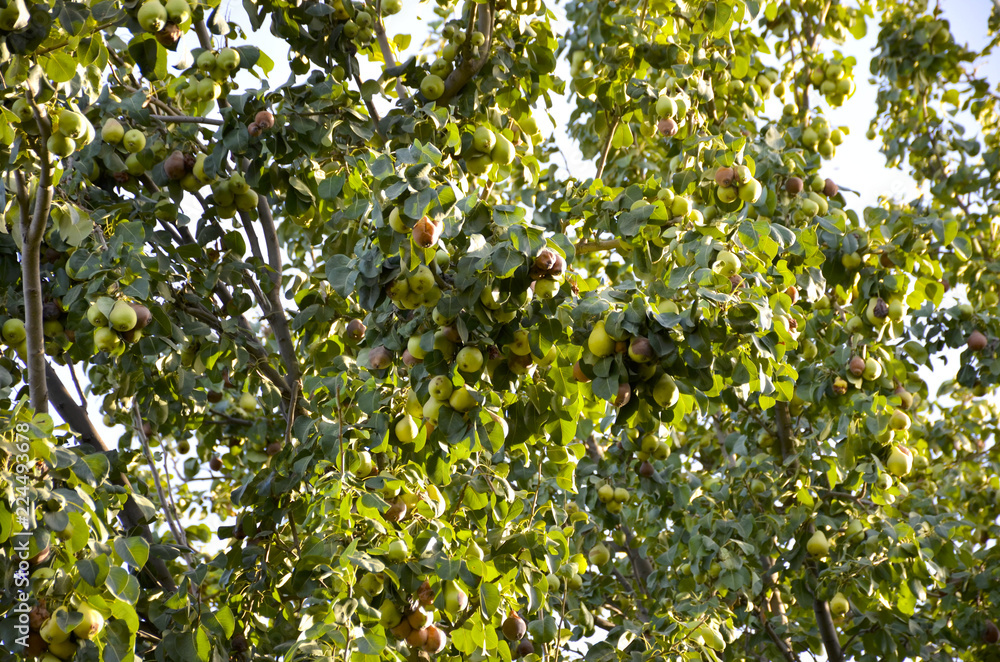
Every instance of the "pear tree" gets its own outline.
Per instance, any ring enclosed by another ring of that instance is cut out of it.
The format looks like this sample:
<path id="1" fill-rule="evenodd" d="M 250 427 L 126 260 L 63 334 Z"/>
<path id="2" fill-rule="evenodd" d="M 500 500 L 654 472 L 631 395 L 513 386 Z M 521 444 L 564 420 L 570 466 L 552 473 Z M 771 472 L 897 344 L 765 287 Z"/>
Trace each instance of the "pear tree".
<path id="1" fill-rule="evenodd" d="M 999 659 L 1000 545 L 996 386 L 1000 378 L 1000 94 L 983 51 L 960 42 L 939 4 L 913 0 L 850 3 L 831 0 L 384 0 L 55 2 L 0 0 L 0 469 L 0 554 L 8 571 L 0 604 L 0 658 L 100 661 L 377 660 L 870 661 Z M 836 158 L 867 145 L 917 185 L 913 199 L 883 197 Z M 837 124 L 833 108 L 871 118 L 867 133 Z M 1000 8 L 989 8 L 985 40 L 996 42 Z M 849 55 L 862 40 L 876 45 L 870 64 Z M 872 86 L 875 106 L 860 103 L 859 85 Z"/>

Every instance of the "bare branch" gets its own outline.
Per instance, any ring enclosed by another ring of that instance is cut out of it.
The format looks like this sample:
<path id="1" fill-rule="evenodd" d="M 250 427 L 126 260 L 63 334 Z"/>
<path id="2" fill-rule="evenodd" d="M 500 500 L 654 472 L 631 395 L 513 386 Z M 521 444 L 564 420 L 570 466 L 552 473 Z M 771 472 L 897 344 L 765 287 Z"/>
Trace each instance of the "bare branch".
<path id="1" fill-rule="evenodd" d="M 100 436 L 90 419 L 87 411 L 75 402 L 52 367 L 46 363 L 45 367 L 50 399 L 58 414 L 77 435 L 81 444 L 87 446 L 95 453 L 107 453 L 109 449 Z M 143 516 L 132 495 L 133 489 L 127 477 L 123 474 L 118 474 L 112 481 L 127 488 L 129 494 L 118 516 L 124 530 L 138 529 L 143 538 L 152 544 L 155 541 L 147 525 L 143 524 Z M 171 592 L 176 591 L 176 585 L 164 561 L 160 558 L 151 556 L 141 572 L 148 573 L 164 591 Z"/>
<path id="2" fill-rule="evenodd" d="M 616 116 L 613 122 L 609 125 L 608 134 L 605 139 L 597 169 L 594 179 L 602 179 L 613 140 L 616 130 L 621 120 L 620 116 Z"/>
<path id="3" fill-rule="evenodd" d="M 156 489 L 167 523 L 177 542 L 187 547 L 186 536 L 171 511 L 170 503 L 165 495 L 157 467 L 153 457 L 145 434 L 143 430 L 143 423 L 137 400 L 133 400 L 133 430 L 139 440 L 150 468 Z M 185 558 L 191 563 L 190 555 L 185 552 Z"/>
<path id="4" fill-rule="evenodd" d="M 484 34 L 486 42 L 480 47 L 482 51 L 479 57 L 463 59 L 460 65 L 451 72 L 445 81 L 445 92 L 436 100 L 439 105 L 447 104 L 483 67 L 489 58 L 492 46 L 495 5 L 493 0 L 483 5 L 478 13 L 478 30 Z M 471 43 L 467 39 L 466 44 Z"/>

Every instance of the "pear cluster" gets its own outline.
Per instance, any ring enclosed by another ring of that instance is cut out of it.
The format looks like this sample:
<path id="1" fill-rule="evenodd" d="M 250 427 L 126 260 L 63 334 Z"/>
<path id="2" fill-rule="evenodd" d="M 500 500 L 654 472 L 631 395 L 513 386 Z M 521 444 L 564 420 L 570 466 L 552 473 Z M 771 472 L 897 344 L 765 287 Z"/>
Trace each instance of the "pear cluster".
<path id="1" fill-rule="evenodd" d="M 810 220 L 816 216 L 825 216 L 831 212 L 829 200 L 838 194 L 839 188 L 832 179 L 825 179 L 817 174 L 805 182 L 800 177 L 794 176 L 788 178 L 785 182 L 784 192 L 789 196 L 789 206 L 796 221 L 803 222 Z M 840 214 L 835 207 L 834 212 Z"/>
<path id="2" fill-rule="evenodd" d="M 690 108 L 690 103 L 684 95 L 673 95 L 662 94 L 656 99 L 655 110 L 658 119 L 657 129 L 662 137 L 672 137 L 677 134 L 687 115 Z"/>
<path id="3" fill-rule="evenodd" d="M 102 297 L 91 304 L 87 312 L 87 319 L 95 327 L 94 338 L 94 346 L 97 351 L 106 351 L 110 353 L 120 348 L 122 342 L 133 343 L 141 338 L 142 331 L 152 320 L 151 312 L 146 306 L 121 299 L 116 301 L 107 297 Z"/>
<path id="4" fill-rule="evenodd" d="M 233 218 L 238 211 L 249 211 L 256 208 L 259 200 L 258 194 L 254 191 L 241 173 L 233 172 L 226 178 L 216 179 L 212 184 L 212 194 L 211 198 L 214 203 L 216 212 L 220 218 Z M 202 166 L 202 174 L 204 177 L 204 171 Z"/>
<path id="5" fill-rule="evenodd" d="M 194 65 L 177 87 L 177 100 L 191 109 L 203 110 L 210 107 L 213 101 L 225 96 L 232 84 L 230 79 L 235 75 L 241 64 L 240 50 L 227 47 L 217 51 L 209 50 L 202 50 L 197 54 Z"/>
<path id="6" fill-rule="evenodd" d="M 160 44 L 169 49 L 174 49 L 182 36 L 190 27 L 192 20 L 192 9 L 187 0 L 167 0 L 165 4 L 158 0 L 145 0 L 139 7 L 136 13 L 136 18 L 143 30 L 155 34 Z"/>
<path id="7" fill-rule="evenodd" d="M 381 625 L 397 639 L 405 642 L 413 653 L 421 651 L 431 654 L 437 654 L 443 651 L 447 644 L 447 637 L 443 630 L 435 625 L 435 606 L 439 606 L 454 621 L 468 608 L 468 596 L 457 581 L 441 581 L 434 589 L 426 579 L 416 592 L 415 599 L 401 609 L 386 595 L 379 611 Z M 359 580 L 359 588 L 370 598 L 381 594 L 384 580 L 381 576 L 368 573 Z M 388 552 L 389 560 L 395 563 L 402 563 L 409 554 L 404 541 L 395 540 L 390 543 Z"/>
<path id="8" fill-rule="evenodd" d="M 856 89 L 853 77 L 853 58 L 848 58 L 829 61 L 817 60 L 808 72 L 809 82 L 819 93 L 823 95 L 831 106 L 838 107 L 842 105 L 846 99 L 852 96 Z"/>
<path id="9" fill-rule="evenodd" d="M 628 502 L 631 496 L 628 490 L 622 487 L 615 487 L 608 483 L 604 483 L 598 489 L 597 494 L 598 498 L 605 506 L 610 513 L 614 514 L 618 514 L 622 511 L 624 504 Z"/>
<path id="10" fill-rule="evenodd" d="M 470 174 L 477 176 L 487 173 L 494 164 L 500 169 L 508 167 L 513 163 L 516 156 L 515 146 L 504 133 L 482 123 L 476 128 L 472 137 L 471 149 L 465 153 L 465 160 L 466 168 Z"/>
<path id="11" fill-rule="evenodd" d="M 843 143 L 845 137 L 843 131 L 838 128 L 831 128 L 828 121 L 823 116 L 816 116 L 811 123 L 802 130 L 800 140 L 802 146 L 819 154 L 824 158 L 830 159 L 835 156 L 837 146 Z"/>
<path id="12" fill-rule="evenodd" d="M 26 658 L 42 657 L 43 661 L 52 660 L 70 660 L 74 658 L 82 641 L 95 639 L 103 630 L 105 623 L 105 616 L 87 602 L 81 602 L 72 608 L 62 604 L 50 613 L 45 604 L 40 602 L 29 612 L 28 619 L 29 631 L 27 648 L 23 651 Z"/>
<path id="13" fill-rule="evenodd" d="M 717 169 L 715 176 L 715 181 L 717 185 L 716 196 L 721 203 L 730 205 L 739 200 L 752 204 L 758 201 L 763 191 L 761 183 L 755 179 L 749 167 L 745 165 L 737 165 L 733 167 L 724 166 Z"/>

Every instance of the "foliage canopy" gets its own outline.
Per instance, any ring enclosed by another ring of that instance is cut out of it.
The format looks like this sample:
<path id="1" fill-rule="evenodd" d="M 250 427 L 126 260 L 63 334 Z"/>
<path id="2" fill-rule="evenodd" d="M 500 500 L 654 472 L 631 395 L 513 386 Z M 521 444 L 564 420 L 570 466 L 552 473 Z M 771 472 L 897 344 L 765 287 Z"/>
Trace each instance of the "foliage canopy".
<path id="1" fill-rule="evenodd" d="M 999 602 L 997 409 L 987 398 L 999 380 L 1000 166 L 998 93 L 977 70 L 996 42 L 1000 8 L 989 19 L 990 47 L 975 53 L 957 43 L 938 9 L 921 0 L 838 1 L 498 0 L 424 2 L 426 44 L 385 31 L 401 0 L 192 3 L 0 0 L 0 201 L 5 215 L 0 242 L 0 404 L 6 412 L 0 532 L 6 569 L 0 649 L 86 661 L 271 659 L 626 660 L 1000 660 L 991 612 Z M 920 198 L 862 208 L 822 170 L 849 135 L 825 119 L 823 109 L 851 103 L 860 69 L 837 48 L 870 33 L 879 35 L 871 69 L 879 95 L 868 138 L 925 188 Z M 596 178 L 565 171 L 544 115 L 563 94 L 573 103 L 565 130 L 596 167 Z M 255 37 L 266 28 L 291 48 L 289 80 L 268 79 L 274 63 Z M 81 406 L 53 365 L 73 367 L 103 399 L 100 413 Z M 960 352 L 961 368 L 931 393 L 919 370 Z M 93 416 L 127 429 L 117 443 L 99 437 Z M 192 56 L 169 68 L 168 52 L 188 48 Z M 27 604 L 30 635 L 16 626 Z"/>

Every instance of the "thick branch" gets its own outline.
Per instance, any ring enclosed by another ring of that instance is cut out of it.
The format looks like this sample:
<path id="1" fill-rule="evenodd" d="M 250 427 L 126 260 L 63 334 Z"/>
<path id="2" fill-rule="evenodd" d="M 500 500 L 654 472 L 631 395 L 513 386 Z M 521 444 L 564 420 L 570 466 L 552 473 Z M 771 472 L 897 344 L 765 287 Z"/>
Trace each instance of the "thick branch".
<path id="1" fill-rule="evenodd" d="M 765 616 L 764 623 L 765 631 L 779 650 L 784 658 L 788 662 L 798 662 L 798 658 L 794 655 L 786 643 L 777 634 Z"/>
<path id="2" fill-rule="evenodd" d="M 439 105 L 447 104 L 483 67 L 489 58 L 492 46 L 494 15 L 495 8 L 493 0 L 486 4 L 483 4 L 478 13 L 478 29 L 485 37 L 481 55 L 474 59 L 463 59 L 462 63 L 451 72 L 445 81 L 445 92 L 436 100 Z"/>
<path id="3" fill-rule="evenodd" d="M 826 657 L 829 662 L 843 662 L 843 656 L 837 632 L 829 608 L 828 603 L 824 600 L 817 598 L 814 601 L 814 610 L 826 654 Z"/>
<path id="4" fill-rule="evenodd" d="M 73 400 L 71 395 L 51 366 L 46 363 L 45 369 L 51 402 L 60 416 L 77 435 L 82 445 L 89 446 L 94 453 L 107 453 L 109 447 L 104 443 L 85 410 Z M 128 496 L 118 517 L 124 529 L 129 530 L 138 528 L 142 537 L 152 544 L 154 540 L 148 527 L 143 522 L 142 513 L 131 495 L 133 490 L 125 474 L 119 474 L 113 481 L 127 488 Z M 172 592 L 176 590 L 176 585 L 164 561 L 156 557 L 150 557 L 144 569 L 149 571 L 154 579 L 164 591 Z"/>
<path id="5" fill-rule="evenodd" d="M 375 30 L 380 49 L 387 67 L 394 68 L 397 66 L 390 42 L 389 42 L 381 15 L 378 15 L 375 21 Z M 398 97 L 402 100 L 406 100 L 408 96 L 401 81 L 397 77 L 395 87 Z"/>
<path id="6" fill-rule="evenodd" d="M 21 200 L 22 274 L 27 352 L 25 357 L 31 405 L 35 412 L 48 412 L 48 398 L 45 371 L 43 320 L 43 299 L 40 269 L 40 251 L 53 197 L 52 168 L 47 143 L 50 133 L 50 126 L 32 99 L 39 134 L 37 146 L 39 177 L 35 192 L 34 206 L 30 220 L 27 213 L 27 206 L 30 202 L 23 177 L 18 174 L 18 196 Z"/>
<path id="7" fill-rule="evenodd" d="M 272 307 L 267 316 L 268 321 L 274 331 L 280 353 L 289 377 L 289 382 L 297 382 L 301 375 L 298 361 L 281 298 L 282 265 L 276 230 L 270 206 L 265 196 L 259 196 L 258 211 L 268 253 L 269 263 L 273 273 L 274 283 L 266 292 Z"/>

